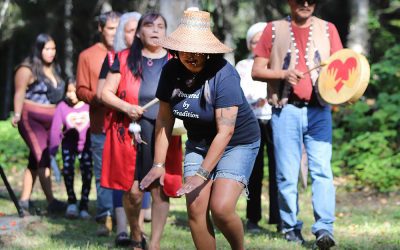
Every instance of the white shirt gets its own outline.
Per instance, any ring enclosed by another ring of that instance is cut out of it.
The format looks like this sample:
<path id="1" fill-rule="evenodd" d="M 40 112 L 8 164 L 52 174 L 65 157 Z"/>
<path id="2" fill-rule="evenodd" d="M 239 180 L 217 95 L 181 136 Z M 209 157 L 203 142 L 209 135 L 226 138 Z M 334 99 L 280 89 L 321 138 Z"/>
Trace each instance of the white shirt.
<path id="1" fill-rule="evenodd" d="M 240 83 L 243 90 L 244 94 L 254 113 L 257 119 L 263 120 L 267 120 L 271 119 L 272 112 L 271 107 L 272 106 L 268 104 L 267 99 L 267 83 L 253 80 L 251 75 L 252 67 L 255 59 L 251 59 L 247 59 L 239 61 L 236 66 L 236 70 L 237 70 L 241 78 L 241 82 Z"/>

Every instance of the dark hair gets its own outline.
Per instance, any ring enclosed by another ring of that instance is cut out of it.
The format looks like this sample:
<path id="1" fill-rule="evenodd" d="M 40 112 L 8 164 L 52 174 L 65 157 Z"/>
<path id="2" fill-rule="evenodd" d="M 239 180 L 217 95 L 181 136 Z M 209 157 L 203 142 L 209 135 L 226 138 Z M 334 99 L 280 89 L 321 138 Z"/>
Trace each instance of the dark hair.
<path id="1" fill-rule="evenodd" d="M 102 30 L 105 26 L 107 21 L 110 20 L 118 19 L 119 18 L 121 14 L 117 12 L 113 11 L 110 11 L 103 13 L 98 16 L 98 24 L 101 28 Z"/>
<path id="2" fill-rule="evenodd" d="M 35 78 L 39 80 L 43 80 L 45 78 L 43 70 L 44 62 L 43 63 L 42 53 L 43 49 L 48 42 L 50 41 L 54 41 L 54 40 L 50 35 L 43 33 L 42 33 L 37 36 L 30 55 L 28 58 L 26 58 L 22 64 L 30 67 Z M 60 81 L 62 77 L 61 74 L 61 68 L 56 61 L 56 56 L 51 64 L 55 73 L 55 78 L 56 76 L 57 81 Z"/>
<path id="3" fill-rule="evenodd" d="M 157 18 L 161 17 L 165 23 L 165 27 L 167 27 L 167 24 L 166 19 L 159 13 L 151 12 L 143 15 L 140 19 L 137 26 L 133 43 L 130 49 L 129 55 L 127 60 L 127 64 L 129 68 L 132 72 L 135 77 L 141 77 L 142 75 L 142 54 L 143 44 L 141 40 L 137 35 L 141 30 L 144 24 L 153 23 Z"/>

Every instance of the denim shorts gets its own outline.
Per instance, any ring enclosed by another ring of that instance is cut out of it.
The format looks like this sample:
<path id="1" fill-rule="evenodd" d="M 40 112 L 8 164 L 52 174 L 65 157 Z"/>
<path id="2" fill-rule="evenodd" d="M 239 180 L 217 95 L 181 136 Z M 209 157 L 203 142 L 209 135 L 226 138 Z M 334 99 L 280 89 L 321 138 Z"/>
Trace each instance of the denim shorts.
<path id="1" fill-rule="evenodd" d="M 210 174 L 210 179 L 214 180 L 218 178 L 223 178 L 236 180 L 244 185 L 247 193 L 247 186 L 260 145 L 260 140 L 253 143 L 233 146 L 227 146 L 222 156 L 217 165 Z M 210 145 L 205 146 L 201 143 L 198 143 L 187 140 L 186 143 L 186 150 L 184 162 L 184 177 L 194 176 L 196 172 L 201 165 L 206 155 Z"/>

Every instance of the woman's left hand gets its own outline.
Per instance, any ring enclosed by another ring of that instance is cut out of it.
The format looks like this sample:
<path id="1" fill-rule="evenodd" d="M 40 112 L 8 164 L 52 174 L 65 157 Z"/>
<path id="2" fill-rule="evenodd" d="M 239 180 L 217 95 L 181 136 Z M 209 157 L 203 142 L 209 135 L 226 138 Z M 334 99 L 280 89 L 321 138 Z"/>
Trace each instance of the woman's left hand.
<path id="1" fill-rule="evenodd" d="M 196 175 L 186 178 L 188 179 L 182 187 L 177 191 L 177 195 L 180 196 L 185 195 L 183 194 L 188 194 L 202 185 L 206 182 L 205 180 L 200 177 Z"/>

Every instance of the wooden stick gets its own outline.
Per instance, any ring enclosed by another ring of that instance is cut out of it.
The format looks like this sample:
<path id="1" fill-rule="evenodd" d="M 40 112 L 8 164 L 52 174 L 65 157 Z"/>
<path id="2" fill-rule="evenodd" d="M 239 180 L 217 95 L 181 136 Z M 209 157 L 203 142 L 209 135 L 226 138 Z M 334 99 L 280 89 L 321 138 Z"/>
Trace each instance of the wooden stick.
<path id="1" fill-rule="evenodd" d="M 147 109 L 160 101 L 159 100 L 158 98 L 154 98 L 154 99 L 145 104 L 142 108 L 145 109 Z"/>
<path id="2" fill-rule="evenodd" d="M 327 62 L 323 61 L 320 63 L 321 64 L 314 67 L 303 73 L 304 75 L 307 74 L 308 74 L 312 71 L 319 68 L 323 67 L 327 65 Z"/>

